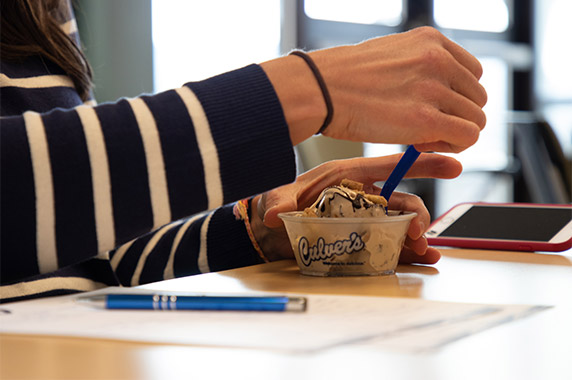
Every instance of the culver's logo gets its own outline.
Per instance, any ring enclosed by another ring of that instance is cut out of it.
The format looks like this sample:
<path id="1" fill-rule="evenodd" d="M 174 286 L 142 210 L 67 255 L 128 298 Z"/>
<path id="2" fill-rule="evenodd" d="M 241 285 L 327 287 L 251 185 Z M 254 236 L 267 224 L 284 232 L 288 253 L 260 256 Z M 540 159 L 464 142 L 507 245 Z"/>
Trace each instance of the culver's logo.
<path id="1" fill-rule="evenodd" d="M 319 238 L 316 245 L 310 246 L 306 237 L 301 237 L 298 243 L 298 251 L 302 262 L 305 266 L 309 266 L 314 261 L 322 261 L 333 257 L 336 255 L 350 254 L 362 250 L 365 246 L 365 245 L 360 236 L 356 232 L 352 232 L 349 237 L 349 239 L 343 240 L 337 240 L 331 243 L 326 243 L 322 237 Z"/>

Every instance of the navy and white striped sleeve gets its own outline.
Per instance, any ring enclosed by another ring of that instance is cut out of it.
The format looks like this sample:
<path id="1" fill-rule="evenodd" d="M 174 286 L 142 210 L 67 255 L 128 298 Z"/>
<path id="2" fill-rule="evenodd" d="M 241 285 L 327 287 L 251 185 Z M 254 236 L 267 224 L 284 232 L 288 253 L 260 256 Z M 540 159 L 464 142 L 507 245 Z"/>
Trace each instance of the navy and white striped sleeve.
<path id="1" fill-rule="evenodd" d="M 244 222 L 235 219 L 231 203 L 209 212 L 203 213 L 168 224 L 125 244 L 110 252 L 110 263 L 116 277 L 123 286 L 134 286 L 179 277 L 223 270 L 252 265 L 264 262 L 255 250 L 245 230 Z"/>
<path id="2" fill-rule="evenodd" d="M 9 283 L 39 273 L 46 273 L 87 259 L 125 244 L 142 235 L 151 238 L 161 232 L 164 225 L 292 181 L 295 177 L 294 154 L 281 106 L 269 80 L 258 65 L 250 66 L 199 82 L 190 83 L 177 90 L 92 107 L 84 105 L 73 109 L 57 109 L 44 113 L 27 112 L 20 116 L 0 118 L 2 234 L 1 283 Z M 211 230 L 205 235 L 208 242 L 217 227 L 231 221 L 224 208 L 212 213 L 208 225 L 198 219 L 190 223 Z M 121 265 L 133 265 L 126 252 L 117 270 L 126 272 L 131 281 L 137 269 L 122 269 Z M 163 237 L 177 237 L 177 228 L 190 227 L 187 220 L 181 220 L 171 232 L 165 230 Z M 216 251 L 205 256 L 208 268 L 217 267 Z M 141 262 L 136 265 L 140 278 L 152 277 Z M 233 259 L 226 258 L 221 266 L 231 265 Z M 176 253 L 172 260 L 185 260 Z M 169 260 L 169 255 L 163 255 L 160 260 Z M 167 250 L 173 251 L 172 243 Z"/>

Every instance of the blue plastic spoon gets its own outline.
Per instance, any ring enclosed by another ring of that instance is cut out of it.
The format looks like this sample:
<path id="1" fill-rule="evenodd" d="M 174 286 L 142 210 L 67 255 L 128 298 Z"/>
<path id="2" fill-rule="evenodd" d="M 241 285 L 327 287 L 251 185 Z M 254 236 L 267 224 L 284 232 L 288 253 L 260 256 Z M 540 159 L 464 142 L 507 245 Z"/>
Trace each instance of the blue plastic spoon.
<path id="1" fill-rule="evenodd" d="M 399 183 L 408 171 L 419 156 L 420 152 L 415 149 L 413 145 L 410 145 L 405 152 L 388 178 L 385 182 L 382 188 L 380 195 L 384 197 L 388 201 L 393 192 Z"/>

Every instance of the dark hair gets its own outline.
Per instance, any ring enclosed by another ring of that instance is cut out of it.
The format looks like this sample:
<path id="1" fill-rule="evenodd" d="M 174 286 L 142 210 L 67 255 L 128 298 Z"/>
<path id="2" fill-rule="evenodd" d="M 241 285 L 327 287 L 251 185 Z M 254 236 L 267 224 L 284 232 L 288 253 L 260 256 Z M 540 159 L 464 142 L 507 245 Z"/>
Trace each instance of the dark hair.
<path id="1" fill-rule="evenodd" d="M 67 0 L 0 0 L 0 56 L 2 60 L 9 61 L 22 60 L 27 57 L 35 55 L 40 55 L 50 60 L 62 68 L 72 80 L 77 91 L 84 102 L 88 99 L 92 85 L 92 72 L 89 64 L 83 53 L 73 39 L 60 28 L 60 22 L 67 20 L 66 16 L 69 12 L 69 5 Z"/>

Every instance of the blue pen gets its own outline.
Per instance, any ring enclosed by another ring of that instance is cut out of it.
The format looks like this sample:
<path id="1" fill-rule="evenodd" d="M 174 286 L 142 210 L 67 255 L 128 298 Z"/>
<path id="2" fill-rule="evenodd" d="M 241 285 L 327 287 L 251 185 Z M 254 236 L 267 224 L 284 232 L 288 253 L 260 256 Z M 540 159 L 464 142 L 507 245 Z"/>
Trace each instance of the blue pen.
<path id="1" fill-rule="evenodd" d="M 79 302 L 106 309 L 141 310 L 196 310 L 255 311 L 295 311 L 300 312 L 306 310 L 306 299 L 302 297 L 272 296 L 192 296 L 157 294 L 108 294 L 104 295 L 99 295 L 79 297 Z"/>
<path id="2" fill-rule="evenodd" d="M 410 145 L 405 152 L 388 178 L 385 182 L 382 188 L 380 195 L 384 197 L 388 201 L 393 192 L 399 183 L 408 171 L 419 156 L 420 152 L 415 149 L 413 145 Z"/>

